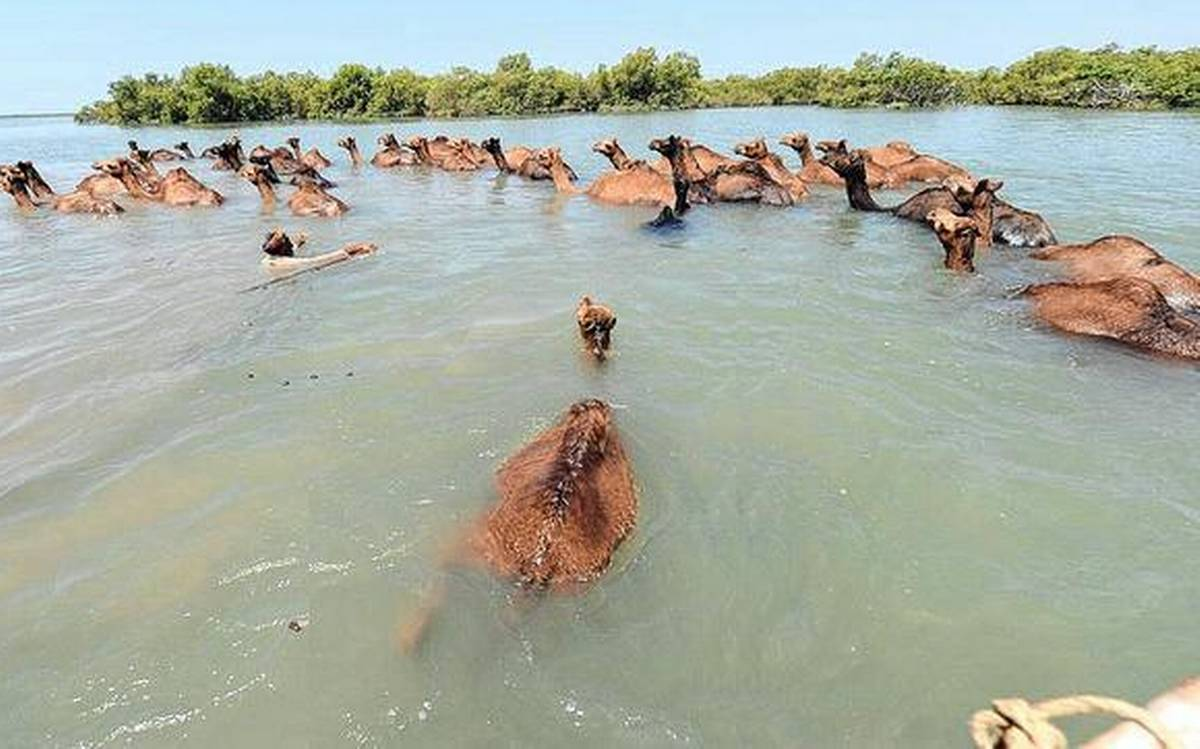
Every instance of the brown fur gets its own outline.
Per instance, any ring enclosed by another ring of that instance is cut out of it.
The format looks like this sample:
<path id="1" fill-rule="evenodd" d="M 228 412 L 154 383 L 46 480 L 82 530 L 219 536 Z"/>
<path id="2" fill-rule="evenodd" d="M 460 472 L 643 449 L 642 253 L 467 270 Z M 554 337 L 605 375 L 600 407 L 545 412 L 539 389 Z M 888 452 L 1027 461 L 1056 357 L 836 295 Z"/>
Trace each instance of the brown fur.
<path id="1" fill-rule="evenodd" d="M 408 147 L 414 151 L 423 164 L 436 167 L 448 171 L 473 171 L 480 168 L 481 163 L 476 161 L 461 141 L 452 141 L 441 136 L 431 141 L 423 136 L 412 136 L 407 142 Z"/>
<path id="2" fill-rule="evenodd" d="M 801 160 L 802 167 L 799 176 L 808 184 L 821 184 L 835 186 L 840 186 L 845 183 L 836 172 L 815 158 L 808 134 L 801 132 L 784 135 L 780 140 L 780 144 L 787 146 L 795 150 Z"/>
<path id="3" fill-rule="evenodd" d="M 95 167 L 121 180 L 132 197 L 178 206 L 220 206 L 224 201 L 223 195 L 202 184 L 182 167 L 170 170 L 162 179 L 152 183 L 143 182 L 135 173 L 128 159 L 117 159 L 99 163 Z"/>
<path id="4" fill-rule="evenodd" d="M 883 146 L 869 147 L 863 149 L 873 162 L 886 169 L 898 164 L 909 160 L 919 155 L 909 143 L 897 140 L 889 142 Z"/>
<path id="5" fill-rule="evenodd" d="M 1112 339 L 1133 347 L 1164 355 L 1195 360 L 1200 358 L 1200 324 L 1176 312 L 1153 283 L 1139 278 L 1119 278 L 1111 280 L 1083 283 L 1051 283 L 1029 286 L 1023 293 L 1033 300 L 1035 316 L 1050 325 L 1066 332 Z"/>
<path id="6" fill-rule="evenodd" d="M 387 133 L 376 139 L 381 149 L 371 158 L 371 164 L 379 168 L 392 168 L 400 166 L 412 166 L 420 163 L 418 156 L 397 140 L 394 134 Z"/>
<path id="7" fill-rule="evenodd" d="M 299 216 L 335 217 L 344 214 L 349 210 L 349 206 L 339 199 L 331 195 L 317 183 L 307 180 L 302 180 L 297 185 L 297 191 L 288 199 L 288 206 L 292 213 Z"/>
<path id="8" fill-rule="evenodd" d="M 300 139 L 296 137 L 291 137 L 286 140 L 288 144 L 292 149 L 292 157 L 297 161 L 315 170 L 327 168 L 333 165 L 332 161 L 326 157 L 315 147 L 304 153 L 300 146 Z"/>
<path id="9" fill-rule="evenodd" d="M 570 194 L 583 193 L 596 200 L 616 205 L 637 205 L 668 206 L 674 203 L 674 192 L 671 180 L 646 165 L 621 171 L 606 172 L 600 175 L 585 189 L 576 188 L 571 181 L 558 148 L 546 148 L 538 153 L 537 159 L 549 172 L 558 191 Z"/>
<path id="10" fill-rule="evenodd" d="M 87 213 L 96 215 L 113 216 L 123 213 L 125 208 L 110 200 L 96 197 L 86 192 L 77 190 L 62 196 L 55 195 L 51 190 L 49 197 L 49 204 L 54 210 L 64 213 Z M 33 166 L 27 162 L 19 162 L 17 167 L 0 166 L 0 190 L 9 193 L 20 208 L 24 210 L 37 210 L 38 204 L 30 197 L 27 173 Z"/>
<path id="11" fill-rule="evenodd" d="M 973 263 L 976 241 L 980 234 L 980 230 L 974 219 L 958 215 L 944 208 L 940 208 L 933 211 L 927 216 L 927 220 L 934 230 L 945 251 L 944 267 L 951 270 L 975 273 L 975 267 Z"/>
<path id="12" fill-rule="evenodd" d="M 1083 244 L 1049 246 L 1032 253 L 1033 258 L 1061 263 L 1072 281 L 1081 282 L 1101 281 L 1124 277 L 1139 278 L 1153 283 L 1172 304 L 1200 309 L 1200 278 L 1165 258 L 1152 247 L 1134 237 L 1114 235 Z"/>
<path id="13" fill-rule="evenodd" d="M 959 166 L 938 158 L 926 155 L 919 155 L 886 168 L 884 179 L 885 186 L 898 187 L 910 182 L 939 182 L 954 177 L 965 179 L 970 179 L 970 175 L 966 170 Z"/>
<path id="14" fill-rule="evenodd" d="M 779 156 L 769 151 L 765 139 L 760 137 L 754 140 L 737 144 L 734 149 L 736 153 L 758 163 L 775 182 L 788 190 L 793 200 L 798 201 L 808 197 L 808 188 L 804 180 L 787 169 Z"/>
<path id="15" fill-rule="evenodd" d="M 587 296 L 583 296 L 576 309 L 576 319 L 580 335 L 590 353 L 596 358 L 601 360 L 605 359 L 611 344 L 611 333 L 617 322 L 617 318 L 610 308 L 604 305 L 595 303 Z"/>
<path id="16" fill-rule="evenodd" d="M 754 202 L 771 205 L 788 206 L 794 203 L 791 193 L 772 179 L 763 166 L 754 161 L 742 161 L 716 167 L 711 173 L 703 174 L 694 156 L 695 152 L 685 139 L 673 135 L 666 138 L 656 139 L 649 144 L 650 149 L 661 153 L 672 166 L 674 178 L 691 182 L 691 192 L 697 196 L 697 202 Z M 703 175 L 698 178 L 691 176 L 697 174 Z"/>
<path id="17" fill-rule="evenodd" d="M 615 169 L 622 171 L 634 167 L 640 163 L 645 163 L 630 158 L 615 138 L 601 139 L 592 145 L 593 152 L 600 154 L 609 159 Z"/>

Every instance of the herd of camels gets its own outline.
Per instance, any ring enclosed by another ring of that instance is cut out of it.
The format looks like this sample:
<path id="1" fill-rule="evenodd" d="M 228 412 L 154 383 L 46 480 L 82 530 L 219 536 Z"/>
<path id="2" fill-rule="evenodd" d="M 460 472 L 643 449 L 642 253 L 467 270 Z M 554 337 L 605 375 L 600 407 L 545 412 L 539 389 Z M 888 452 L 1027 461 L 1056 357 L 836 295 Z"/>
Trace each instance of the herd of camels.
<path id="1" fill-rule="evenodd" d="M 1056 262 L 1068 278 L 1023 288 L 1038 318 L 1066 332 L 1108 338 L 1152 353 L 1200 361 L 1200 325 L 1188 315 L 1200 306 L 1200 279 L 1144 243 L 1130 236 L 1107 236 L 1085 244 L 1061 244 L 1041 215 L 1011 205 L 996 195 L 1004 184 L 994 179 L 974 179 L 967 169 L 898 141 L 874 148 L 853 149 L 842 139 L 812 144 L 805 133 L 793 133 L 778 141 L 798 154 L 802 168 L 793 172 L 761 137 L 735 146 L 733 157 L 674 134 L 648 144 L 659 156 L 651 161 L 632 158 L 613 137 L 592 146 L 612 166 L 584 187 L 558 148 L 503 147 L 496 137 L 477 143 L 461 138 L 413 136 L 402 144 L 392 133 L 383 135 L 369 164 L 382 169 L 419 168 L 463 172 L 487 169 L 551 183 L 559 193 L 580 194 L 603 204 L 653 207 L 660 212 L 648 225 L 656 230 L 678 228 L 693 205 L 724 202 L 793 206 L 823 185 L 845 190 L 851 209 L 889 215 L 929 227 L 942 245 L 946 269 L 973 274 L 977 250 L 995 245 L 1031 248 L 1033 258 Z M 572 590 L 593 581 L 607 569 L 614 551 L 634 526 L 638 508 L 633 474 L 607 404 L 587 399 L 571 406 L 558 422 L 508 458 L 495 475 L 499 501 L 446 553 L 445 564 L 476 564 L 532 590 Z M 56 193 L 29 160 L 0 166 L 0 184 L 21 209 L 117 215 L 124 211 L 117 198 L 179 206 L 220 206 L 226 199 L 180 165 L 161 173 L 158 164 L 212 159 L 212 169 L 235 173 L 254 186 L 265 206 L 272 207 L 286 189 L 288 209 L 297 216 L 337 217 L 351 208 L 330 192 L 337 186 L 320 173 L 333 162 L 317 149 L 303 150 L 297 137 L 274 149 L 259 145 L 247 154 L 236 134 L 196 155 L 185 141 L 170 149 L 145 150 L 132 140 L 126 155 L 95 162 L 94 171 L 67 194 Z M 304 238 L 294 241 L 277 229 L 263 242 L 264 261 L 273 271 L 315 267 L 374 251 L 373 244 L 359 243 L 313 258 L 294 256 Z M 610 347 L 617 316 L 606 306 L 584 296 L 576 311 L 578 331 L 589 354 L 602 361 Z M 440 584 L 398 634 L 402 645 L 409 650 L 419 642 L 441 598 Z M 880 207 L 871 191 L 914 184 L 931 183 L 897 206 Z M 353 136 L 338 141 L 355 170 L 367 164 Z"/>

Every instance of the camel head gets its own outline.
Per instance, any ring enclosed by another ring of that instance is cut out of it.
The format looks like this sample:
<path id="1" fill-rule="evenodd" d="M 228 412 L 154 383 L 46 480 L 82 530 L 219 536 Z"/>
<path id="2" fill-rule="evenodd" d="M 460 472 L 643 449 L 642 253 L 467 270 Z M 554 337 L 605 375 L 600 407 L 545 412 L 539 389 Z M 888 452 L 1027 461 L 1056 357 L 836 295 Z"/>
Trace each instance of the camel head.
<path id="1" fill-rule="evenodd" d="M 0 165 L 0 190 L 14 196 L 19 191 L 25 190 L 26 186 L 24 175 L 16 168 L 9 165 Z"/>
<path id="2" fill-rule="evenodd" d="M 810 141 L 809 137 L 807 133 L 798 131 L 793 133 L 787 134 L 780 139 L 779 143 L 793 149 L 798 152 L 802 151 L 809 145 Z"/>
<path id="3" fill-rule="evenodd" d="M 132 166 L 129 160 L 125 158 L 118 158 L 116 159 L 107 159 L 93 163 L 92 168 L 109 176 L 120 178 L 124 173 L 132 171 Z"/>
<path id="4" fill-rule="evenodd" d="M 836 140 L 826 140 L 818 142 L 816 147 L 825 155 L 830 155 L 849 154 L 848 142 L 844 139 Z"/>
<path id="5" fill-rule="evenodd" d="M 356 139 L 351 136 L 341 138 L 337 142 L 338 146 L 348 150 L 354 150 L 357 146 Z"/>
<path id="6" fill-rule="evenodd" d="M 294 257 L 294 250 L 304 241 L 294 244 L 288 235 L 282 229 L 278 228 L 268 233 L 261 247 L 262 251 L 268 255 L 279 257 Z"/>
<path id="7" fill-rule="evenodd" d="M 174 148 L 178 150 L 186 152 L 190 150 L 190 146 L 188 141 L 180 141 L 179 143 L 175 144 Z"/>
<path id="8" fill-rule="evenodd" d="M 252 162 L 243 166 L 238 170 L 237 174 L 253 184 L 279 182 L 278 178 L 269 167 L 261 164 Z"/>
<path id="9" fill-rule="evenodd" d="M 737 154 L 750 159 L 759 159 L 767 156 L 768 150 L 764 138 L 760 137 L 753 140 L 736 144 L 733 151 Z"/>
<path id="10" fill-rule="evenodd" d="M 652 140 L 648 145 L 649 149 L 658 152 L 669 159 L 678 153 L 687 146 L 687 141 L 679 136 L 673 134 L 665 138 L 660 138 Z"/>
<path id="11" fill-rule="evenodd" d="M 866 154 L 859 149 L 850 151 L 845 140 L 835 141 L 823 141 L 817 145 L 823 153 L 820 162 L 834 170 L 838 175 L 844 178 L 849 174 L 861 172 L 865 181 L 866 167 Z"/>
<path id="12" fill-rule="evenodd" d="M 136 153 L 140 150 L 139 145 L 136 141 L 132 139 L 127 141 L 127 147 L 131 153 Z"/>
<path id="13" fill-rule="evenodd" d="M 560 149 L 556 147 L 549 147 L 538 151 L 534 157 L 539 165 L 547 169 L 557 166 L 561 166 L 563 163 Z"/>
<path id="14" fill-rule="evenodd" d="M 945 251 L 944 266 L 949 269 L 975 272 L 973 261 L 976 240 L 980 233 L 979 226 L 973 218 L 955 214 L 946 208 L 938 208 L 927 215 L 926 219 L 933 228 Z"/>
<path id="15" fill-rule="evenodd" d="M 386 149 L 400 149 L 402 146 L 393 133 L 385 133 L 377 138 L 377 144 Z"/>
<path id="16" fill-rule="evenodd" d="M 622 150 L 618 142 L 615 138 L 607 138 L 596 142 L 592 147 L 593 152 L 600 154 L 611 159 L 614 155 Z"/>
<path id="17" fill-rule="evenodd" d="M 418 150 L 428 143 L 428 139 L 426 137 L 419 135 L 413 135 L 406 140 L 404 145 L 405 145 L 414 150 Z"/>
<path id="18" fill-rule="evenodd" d="M 480 141 L 480 147 L 489 153 L 494 155 L 502 151 L 501 143 L 498 137 L 490 137 Z"/>
<path id="19" fill-rule="evenodd" d="M 971 203 L 973 208 L 985 208 L 993 202 L 997 192 L 1003 188 L 1004 183 L 1000 181 L 988 179 L 981 179 L 976 184 L 971 194 Z"/>
<path id="20" fill-rule="evenodd" d="M 300 140 L 297 136 L 293 136 L 286 139 L 285 142 L 288 146 L 294 149 L 299 149 L 300 144 Z"/>

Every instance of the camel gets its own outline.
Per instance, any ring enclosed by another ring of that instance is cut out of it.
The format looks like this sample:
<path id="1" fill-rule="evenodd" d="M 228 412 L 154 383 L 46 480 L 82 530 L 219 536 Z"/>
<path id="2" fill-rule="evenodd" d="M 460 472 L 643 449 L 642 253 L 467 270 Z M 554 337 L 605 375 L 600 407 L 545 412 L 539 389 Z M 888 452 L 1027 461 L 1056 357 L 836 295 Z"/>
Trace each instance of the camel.
<path id="1" fill-rule="evenodd" d="M 333 165 L 332 161 L 326 157 L 315 147 L 304 153 L 300 146 L 300 138 L 292 136 L 285 141 L 292 148 L 292 155 L 295 161 L 308 166 L 315 170 L 327 168 Z"/>
<path id="2" fill-rule="evenodd" d="M 231 171 L 236 172 L 244 165 L 246 158 L 239 137 L 235 135 L 223 142 L 205 149 L 201 155 L 202 159 L 210 156 L 214 159 L 213 170 L 218 171 Z"/>
<path id="3" fill-rule="evenodd" d="M 787 169 L 782 160 L 779 156 L 769 151 L 764 138 L 760 137 L 754 140 L 737 144 L 734 149 L 735 153 L 760 164 L 767 173 L 774 181 L 788 190 L 794 201 L 799 201 L 808 197 L 808 188 L 803 179 Z"/>
<path id="4" fill-rule="evenodd" d="M 160 180 L 151 184 L 145 183 L 135 174 L 133 166 L 128 159 L 122 158 L 97 163 L 93 167 L 121 180 L 129 194 L 135 198 L 149 200 L 175 206 L 220 206 L 224 201 L 224 197 L 216 191 L 202 184 L 181 166 L 171 170 Z"/>
<path id="5" fill-rule="evenodd" d="M 611 333 L 617 322 L 617 318 L 610 308 L 602 304 L 594 303 L 590 297 L 585 295 L 581 299 L 576 310 L 576 319 L 580 335 L 583 340 L 588 351 L 597 359 L 602 361 L 607 357 L 607 353 L 611 343 Z"/>
<path id="6" fill-rule="evenodd" d="M 1015 247 L 1029 247 L 1034 248 L 1057 244 L 1058 240 L 1050 226 L 1040 214 L 1019 208 L 997 197 L 993 207 L 993 237 L 996 242 Z"/>
<path id="7" fill-rule="evenodd" d="M 723 167 L 733 168 L 744 162 L 723 155 L 701 144 L 695 144 L 685 138 L 680 138 L 680 142 L 685 146 L 688 166 L 688 178 L 695 182 Z M 667 176 L 673 175 L 673 168 L 669 159 L 663 157 L 650 164 L 654 169 Z"/>
<path id="8" fill-rule="evenodd" d="M 954 182 L 954 187 L 926 188 L 896 207 L 881 207 L 875 202 L 865 181 L 865 154 L 859 150 L 849 151 L 842 140 L 836 148 L 830 148 L 821 160 L 844 179 L 849 203 L 853 209 L 870 212 L 890 213 L 898 217 L 930 225 L 929 216 L 935 209 L 944 209 L 956 214 L 972 216 L 982 235 L 990 225 L 991 241 L 1006 243 L 996 226 L 995 213 L 996 193 L 1004 183 L 986 179 L 973 183 Z"/>
<path id="9" fill-rule="evenodd" d="M 973 263 L 976 240 L 981 234 L 981 230 L 974 219 L 968 216 L 960 216 L 945 208 L 938 208 L 928 214 L 926 220 L 933 228 L 945 252 L 944 267 L 951 270 L 975 273 L 975 267 Z"/>
<path id="10" fill-rule="evenodd" d="M 176 145 L 177 150 L 173 150 L 165 148 L 159 148 L 147 152 L 139 148 L 136 141 L 130 140 L 128 144 L 131 154 L 145 155 L 143 156 L 150 161 L 157 162 L 184 160 L 192 158 L 187 142 L 182 142 Z"/>
<path id="11" fill-rule="evenodd" d="M 196 157 L 189 145 L 188 141 L 181 141 L 175 145 L 175 150 L 182 155 L 185 160 L 194 160 Z"/>
<path id="12" fill-rule="evenodd" d="M 791 193 L 784 187 L 774 181 L 762 165 L 754 161 L 733 161 L 731 165 L 721 165 L 714 168 L 712 172 L 705 174 L 695 158 L 695 147 L 690 145 L 686 139 L 672 135 L 667 138 L 656 139 L 649 144 L 650 149 L 660 153 L 672 164 L 673 174 L 692 182 L 692 192 L 704 202 L 753 202 L 778 206 L 791 206 L 794 202 Z M 703 174 L 698 180 L 691 175 Z M 672 186 L 672 199 L 675 192 Z"/>
<path id="13" fill-rule="evenodd" d="M 514 174 L 531 180 L 542 181 L 551 179 L 550 172 L 536 159 L 539 149 L 533 149 L 523 146 L 517 146 L 506 151 L 502 149 L 499 138 L 492 137 L 481 141 L 480 145 L 492 158 L 496 167 L 501 173 Z M 571 182 L 578 179 L 577 175 L 570 165 L 563 162 Z"/>
<path id="14" fill-rule="evenodd" d="M 1022 295 L 1032 298 L 1035 317 L 1048 324 L 1069 333 L 1107 338 L 1149 352 L 1177 358 L 1200 360 L 1200 323 L 1176 312 L 1154 284 L 1141 278 L 1122 277 L 1108 280 L 1081 283 L 1061 282 L 1032 285 L 1022 290 Z"/>
<path id="15" fill-rule="evenodd" d="M 349 206 L 337 198 L 328 194 L 320 184 L 306 177 L 296 177 L 293 182 L 298 189 L 288 200 L 288 206 L 292 213 L 299 216 L 309 216 L 332 217 L 341 215 L 349 210 Z M 252 162 L 239 171 L 240 176 L 255 185 L 259 192 L 264 210 L 272 210 L 276 201 L 276 194 L 273 184 L 278 181 L 265 166 Z"/>
<path id="16" fill-rule="evenodd" d="M 434 166 L 447 171 L 473 171 L 480 168 L 481 163 L 476 161 L 470 153 L 466 144 L 462 141 L 451 141 L 447 139 L 442 148 L 440 143 L 438 150 L 433 148 L 434 142 L 420 135 L 410 137 L 406 144 L 410 148 L 416 153 L 422 164 Z"/>
<path id="17" fill-rule="evenodd" d="M 125 209 L 113 201 L 96 197 L 86 192 L 78 190 L 60 197 L 51 191 L 49 195 L 49 203 L 54 210 L 64 213 L 87 213 L 106 216 L 114 216 L 123 213 Z M 18 167 L 0 166 L 0 189 L 11 195 L 21 210 L 36 210 L 39 205 L 29 194 L 30 184 L 25 171 L 19 166 L 30 162 L 19 162 Z"/>
<path id="18" fill-rule="evenodd" d="M 585 194 L 598 201 L 615 205 L 639 205 L 668 206 L 674 203 L 674 192 L 670 180 L 646 164 L 622 171 L 607 172 L 600 175 L 586 188 L 580 189 L 572 183 L 558 148 L 546 148 L 537 153 L 536 159 L 549 172 L 558 192 L 569 194 Z"/>
<path id="19" fill-rule="evenodd" d="M 377 141 L 381 148 L 371 159 L 371 165 L 381 168 L 390 168 L 398 166 L 409 166 L 421 163 L 419 158 L 416 154 L 398 142 L 394 134 L 390 133 L 378 137 Z"/>
<path id="20" fill-rule="evenodd" d="M 870 158 L 872 162 L 886 169 L 920 155 L 908 142 L 898 140 L 889 142 L 883 146 L 867 147 L 863 149 Z"/>
<path id="21" fill-rule="evenodd" d="M 1180 743 L 1181 749 L 1200 749 L 1200 677 L 1192 676 L 1164 693 L 1157 696 L 1147 703 L 1146 708 Z M 1142 727 L 1130 720 L 1117 725 L 1083 745 L 1081 749 L 1158 749 L 1160 743 Z"/>
<path id="22" fill-rule="evenodd" d="M 938 182 L 952 178 L 966 180 L 972 180 L 971 174 L 959 166 L 938 158 L 926 155 L 917 155 L 907 160 L 893 165 L 887 168 L 884 175 L 884 185 L 892 187 L 899 187 L 909 182 Z"/>
<path id="23" fill-rule="evenodd" d="M 592 147 L 593 152 L 600 154 L 609 159 L 615 169 L 621 171 L 631 168 L 638 164 L 644 164 L 644 162 L 630 158 L 623 149 L 615 138 L 608 138 L 596 142 Z"/>
<path id="24" fill-rule="evenodd" d="M 801 161 L 802 167 L 798 176 L 808 184 L 820 184 L 834 186 L 844 186 L 844 180 L 834 171 L 815 157 L 808 134 L 801 132 L 796 132 L 784 136 L 779 140 L 780 144 L 791 148 L 796 151 Z M 875 187 L 882 185 L 881 176 L 874 185 L 871 180 L 873 169 L 868 165 L 868 186 Z"/>
<path id="25" fill-rule="evenodd" d="M 374 253 L 378 248 L 375 244 L 362 242 L 345 244 L 341 249 L 309 257 L 296 257 L 294 252 L 307 242 L 307 234 L 298 234 L 295 244 L 282 229 L 276 229 L 268 234 L 261 248 L 264 254 L 262 261 L 265 270 L 272 274 L 288 274 L 325 267 L 356 257 Z"/>
<path id="26" fill-rule="evenodd" d="M 248 155 L 248 162 L 262 164 L 268 162 L 275 171 L 280 174 L 293 174 L 297 173 L 306 167 L 312 168 L 296 157 L 291 149 L 283 147 L 269 148 L 260 144 L 250 151 Z"/>
<path id="27" fill-rule="evenodd" d="M 441 564 L 478 567 L 514 582 L 519 588 L 535 593 L 579 593 L 609 568 L 614 552 L 637 524 L 638 500 L 632 470 L 608 404 L 590 399 L 574 403 L 558 421 L 508 458 L 498 469 L 494 483 L 498 502 L 453 546 Z M 444 595 L 444 583 L 439 583 L 430 597 L 399 632 L 401 647 L 409 653 L 420 644 Z"/>
<path id="28" fill-rule="evenodd" d="M 1169 261 L 1151 246 L 1131 236 L 1111 235 L 1083 244 L 1047 246 L 1031 254 L 1034 259 L 1059 262 L 1064 267 L 1070 280 L 1076 282 L 1104 281 L 1123 277 L 1138 278 L 1153 283 L 1170 303 L 1176 306 L 1200 309 L 1200 277 Z"/>
<path id="29" fill-rule="evenodd" d="M 347 136 L 338 140 L 337 145 L 347 151 L 350 158 L 352 166 L 356 169 L 364 165 L 364 160 L 359 149 L 355 138 L 351 136 Z"/>
<path id="30" fill-rule="evenodd" d="M 36 199 L 48 199 L 56 197 L 56 193 L 44 179 L 31 161 L 26 160 L 24 161 L 19 161 L 15 164 L 15 168 L 19 171 L 24 178 L 28 188 Z"/>

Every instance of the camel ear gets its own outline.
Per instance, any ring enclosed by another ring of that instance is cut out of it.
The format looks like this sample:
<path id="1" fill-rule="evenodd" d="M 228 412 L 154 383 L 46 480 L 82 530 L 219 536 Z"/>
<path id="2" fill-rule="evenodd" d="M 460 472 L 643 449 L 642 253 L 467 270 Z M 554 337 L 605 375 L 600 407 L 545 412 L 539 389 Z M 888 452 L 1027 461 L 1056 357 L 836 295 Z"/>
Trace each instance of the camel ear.
<path id="1" fill-rule="evenodd" d="M 842 151 L 848 151 L 848 143 L 846 139 L 840 139 L 837 143 L 837 148 Z"/>

